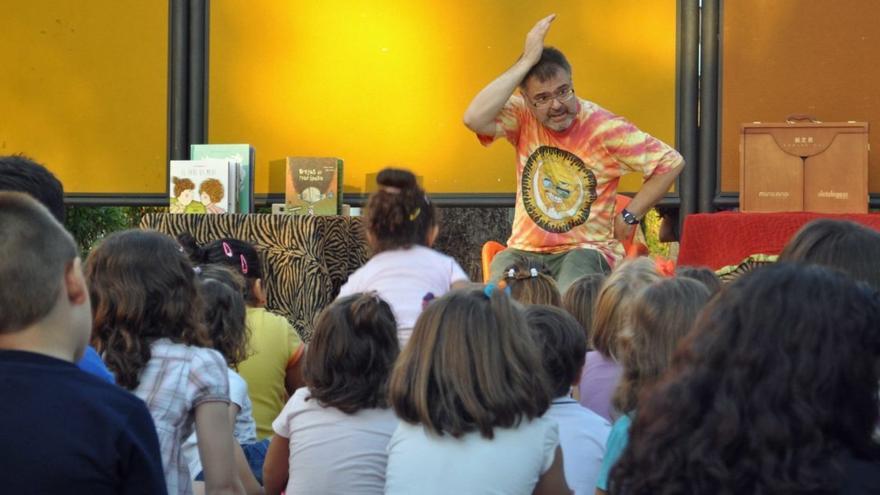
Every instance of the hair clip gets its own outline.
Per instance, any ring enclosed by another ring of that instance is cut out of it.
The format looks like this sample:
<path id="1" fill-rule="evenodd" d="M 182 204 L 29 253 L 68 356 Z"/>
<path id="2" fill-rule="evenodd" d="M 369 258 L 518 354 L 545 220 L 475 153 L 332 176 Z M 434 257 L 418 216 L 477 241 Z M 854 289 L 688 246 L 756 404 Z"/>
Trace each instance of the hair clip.
<path id="1" fill-rule="evenodd" d="M 506 295 L 510 296 L 511 292 L 511 288 L 502 281 L 497 284 L 492 283 L 488 284 L 484 287 L 484 294 L 487 298 L 491 298 L 493 294 L 496 290 L 502 290 Z"/>
<path id="2" fill-rule="evenodd" d="M 380 189 L 383 191 L 390 194 L 399 194 L 401 193 L 401 189 L 397 187 L 389 186 L 384 186 Z"/>
<path id="3" fill-rule="evenodd" d="M 409 216 L 409 221 L 413 221 L 417 219 L 421 213 L 421 208 L 416 208 Z"/>
<path id="4" fill-rule="evenodd" d="M 222 247 L 224 254 L 228 257 L 233 257 L 233 251 L 230 245 L 225 241 L 222 242 Z"/>
<path id="5" fill-rule="evenodd" d="M 488 298 L 491 298 L 492 294 L 495 290 L 496 289 L 496 285 L 490 283 L 485 286 L 483 291 L 485 296 Z"/>
<path id="6" fill-rule="evenodd" d="M 507 273 L 507 278 L 512 278 L 510 279 L 516 278 L 516 271 L 514 268 L 510 268 Z"/>
<path id="7" fill-rule="evenodd" d="M 199 266 L 195 266 L 194 265 L 193 270 L 196 275 L 200 275 L 202 272 L 202 268 Z"/>
<path id="8" fill-rule="evenodd" d="M 530 267 L 530 277 L 532 278 L 536 278 L 538 275 L 538 271 L 536 268 L 532 267 L 531 269 Z"/>
<path id="9" fill-rule="evenodd" d="M 427 308 L 427 307 L 432 301 L 436 299 L 436 297 L 433 292 L 429 292 L 423 297 L 422 302 L 422 308 L 423 310 Z"/>
<path id="10" fill-rule="evenodd" d="M 248 272 L 248 265 L 245 258 L 243 254 L 240 254 L 239 256 L 241 267 L 241 269 L 242 273 L 246 275 Z"/>

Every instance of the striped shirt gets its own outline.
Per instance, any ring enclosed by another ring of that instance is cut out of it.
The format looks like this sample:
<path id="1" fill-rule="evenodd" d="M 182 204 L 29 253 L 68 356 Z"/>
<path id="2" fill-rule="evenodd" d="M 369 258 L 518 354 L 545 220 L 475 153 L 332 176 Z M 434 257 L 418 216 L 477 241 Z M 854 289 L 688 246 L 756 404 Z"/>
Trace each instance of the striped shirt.
<path id="1" fill-rule="evenodd" d="M 478 135 L 481 143 L 487 146 L 497 138 L 504 137 L 515 146 L 517 157 L 517 183 L 515 215 L 508 247 L 531 252 L 557 253 L 579 248 L 598 249 L 612 265 L 623 255 L 622 245 L 613 237 L 613 216 L 618 183 L 621 176 L 631 172 L 641 173 L 646 179 L 656 174 L 663 174 L 683 165 L 682 155 L 663 142 L 641 131 L 628 121 L 586 100 L 578 100 L 578 112 L 570 127 L 564 131 L 558 132 L 545 127 L 532 115 L 521 96 L 513 95 L 495 119 L 496 130 L 493 136 Z"/>
<path id="2" fill-rule="evenodd" d="M 195 408 L 202 403 L 216 401 L 229 403 L 229 386 L 226 363 L 221 354 L 214 350 L 174 343 L 168 339 L 160 339 L 151 344 L 151 358 L 140 375 L 140 382 L 134 393 L 145 402 L 154 420 L 158 435 L 168 495 L 188 495 L 192 493 L 191 478 L 186 460 L 182 454 L 182 444 L 194 431 Z"/>

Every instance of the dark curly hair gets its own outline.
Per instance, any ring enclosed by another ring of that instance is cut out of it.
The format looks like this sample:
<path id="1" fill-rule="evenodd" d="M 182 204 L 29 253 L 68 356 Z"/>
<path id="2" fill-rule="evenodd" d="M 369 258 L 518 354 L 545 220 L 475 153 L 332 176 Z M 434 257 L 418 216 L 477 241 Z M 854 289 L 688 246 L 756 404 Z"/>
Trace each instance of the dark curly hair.
<path id="1" fill-rule="evenodd" d="M 229 268 L 218 265 L 206 265 L 195 268 L 199 282 L 198 286 L 205 306 L 205 321 L 213 348 L 222 354 L 230 368 L 237 369 L 238 364 L 248 358 L 249 349 L 250 332 L 246 325 L 246 307 L 243 295 L 245 284 L 243 277 Z"/>
<path id="2" fill-rule="evenodd" d="M 139 375 L 151 357 L 150 344 L 159 338 L 169 338 L 174 342 L 207 348 L 210 344 L 203 321 L 203 303 L 197 288 L 193 267 L 178 245 L 172 238 L 154 231 L 128 230 L 112 234 L 105 239 L 90 253 L 85 266 L 93 313 L 92 339 L 108 368 L 114 372 L 118 384 L 130 391 L 138 387 Z"/>
<path id="3" fill-rule="evenodd" d="M 390 373 L 399 353 L 396 322 L 390 306 L 373 292 L 348 296 L 340 299 L 321 312 L 316 321 L 313 336 L 304 358 L 303 376 L 309 391 L 309 399 L 315 399 L 323 406 L 336 408 L 347 414 L 353 414 L 362 409 L 373 408 L 387 408 L 387 384 Z"/>
<path id="4" fill-rule="evenodd" d="M 258 303 L 254 288 L 257 280 L 265 282 L 261 262 L 256 249 L 253 245 L 243 240 L 231 238 L 222 238 L 200 245 L 192 234 L 185 233 L 178 235 L 177 240 L 189 257 L 192 263 L 196 265 L 218 264 L 232 269 L 243 276 L 245 281 L 245 287 L 244 296 L 247 303 L 252 306 L 257 306 Z"/>
<path id="5" fill-rule="evenodd" d="M 878 419 L 878 359 L 880 355 L 880 305 L 877 293 L 825 268 L 781 263 L 743 275 L 709 303 L 675 356 L 672 373 L 643 400 L 630 430 L 629 445 L 611 473 L 611 493 L 629 494 L 734 493 L 764 494 L 779 493 L 838 493 L 841 476 L 841 459 L 847 456 L 877 460 L 879 448 L 870 437 Z"/>
<path id="6" fill-rule="evenodd" d="M 437 225 L 437 211 L 422 188 L 417 184 L 416 177 L 405 169 L 385 168 L 379 172 L 377 179 L 379 190 L 370 195 L 366 208 L 366 217 L 369 243 L 374 254 L 390 250 L 408 248 L 414 245 L 426 245 L 432 230 Z"/>

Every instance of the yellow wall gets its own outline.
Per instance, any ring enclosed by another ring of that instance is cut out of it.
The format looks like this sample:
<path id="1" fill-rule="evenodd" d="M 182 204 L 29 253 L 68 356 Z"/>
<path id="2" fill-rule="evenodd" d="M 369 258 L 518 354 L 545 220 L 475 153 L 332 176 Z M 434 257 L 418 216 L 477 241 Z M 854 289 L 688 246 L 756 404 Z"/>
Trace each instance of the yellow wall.
<path id="1" fill-rule="evenodd" d="M 0 154 L 25 153 L 48 166 L 63 182 L 67 193 L 164 193 L 166 189 L 166 150 L 168 1 L 116 0 L 0 0 L 4 20 L 0 34 L 0 60 L 3 64 L 0 79 Z"/>
<path id="2" fill-rule="evenodd" d="M 511 65 L 520 54 L 525 34 L 538 19 L 552 12 L 559 14 L 546 41 L 565 51 L 574 68 L 574 81 L 578 94 L 634 121 L 640 128 L 674 144 L 676 0 L 613 1 L 411 0 L 328 0 L 322 1 L 212 0 L 210 28 L 209 141 L 216 143 L 248 142 L 257 148 L 257 193 L 283 192 L 283 169 L 269 170 L 269 163 L 289 155 L 341 157 L 345 162 L 345 192 L 364 192 L 366 176 L 391 163 L 411 168 L 422 177 L 429 192 L 452 193 L 510 192 L 514 190 L 513 149 L 503 141 L 483 149 L 460 121 L 469 100 L 485 85 Z M 628 190 L 640 183 L 640 177 L 628 176 L 624 184 Z"/>

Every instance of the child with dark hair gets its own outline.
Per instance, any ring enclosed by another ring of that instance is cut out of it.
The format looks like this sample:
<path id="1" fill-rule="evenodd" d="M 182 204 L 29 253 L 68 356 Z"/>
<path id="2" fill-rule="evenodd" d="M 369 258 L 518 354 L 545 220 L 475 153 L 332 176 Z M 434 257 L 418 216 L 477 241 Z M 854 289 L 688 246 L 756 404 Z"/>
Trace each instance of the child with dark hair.
<path id="1" fill-rule="evenodd" d="M 256 428 L 252 413 L 252 404 L 248 394 L 247 382 L 234 370 L 247 357 L 249 332 L 245 324 L 246 313 L 243 293 L 244 279 L 230 269 L 217 265 L 207 265 L 194 268 L 197 274 L 198 287 L 204 303 L 204 315 L 211 347 L 221 353 L 226 360 L 230 399 L 229 414 L 233 422 L 233 436 L 237 444 L 249 449 L 240 453 L 236 448 L 236 459 L 239 469 L 239 476 L 248 493 L 259 493 L 262 461 L 265 454 L 265 446 L 257 447 Z M 201 461 L 197 451 L 198 439 L 194 432 L 186 441 L 183 448 L 193 479 L 200 482 L 204 479 Z M 251 473 L 249 461 L 260 467 Z M 194 483 L 195 490 L 204 488 L 202 483 Z M 249 451 L 252 455 L 246 456 Z"/>
<path id="2" fill-rule="evenodd" d="M 697 280 L 682 277 L 659 281 L 643 289 L 636 298 L 632 310 L 632 321 L 626 351 L 622 357 L 623 373 L 613 399 L 614 408 L 623 414 L 615 421 L 606 446 L 606 450 L 596 487 L 596 493 L 608 491 L 608 477 L 612 467 L 627 445 L 630 425 L 639 405 L 639 398 L 652 386 L 657 383 L 671 364 L 674 351 L 679 343 L 688 333 L 700 312 L 711 296 L 705 285 Z"/>
<path id="3" fill-rule="evenodd" d="M 246 304 L 246 325 L 250 332 L 250 355 L 238 364 L 237 372 L 247 381 L 249 395 L 253 405 L 253 415 L 256 422 L 258 439 L 268 439 L 272 433 L 271 425 L 284 406 L 285 401 L 302 383 L 300 368 L 304 346 L 299 336 L 287 319 L 266 309 L 266 291 L 264 285 L 263 268 L 256 249 L 250 243 L 238 239 L 224 238 L 200 246 L 191 234 L 182 234 L 177 239 L 196 265 L 215 264 L 228 267 L 244 277 L 244 296 Z"/>
<path id="4" fill-rule="evenodd" d="M 571 397 L 572 388 L 579 382 L 584 365 L 586 350 L 586 340 L 583 330 L 575 319 L 562 309 L 544 305 L 532 305 L 525 309 L 524 314 L 534 339 L 541 350 L 544 368 L 551 380 L 554 390 L 554 399 L 543 417 L 556 421 L 559 427 L 560 446 L 563 454 L 565 479 L 576 495 L 593 495 L 605 450 L 605 445 L 611 426 L 608 421 L 581 405 Z"/>
<path id="5" fill-rule="evenodd" d="M 880 233 L 857 223 L 843 220 L 819 219 L 809 223 L 796 233 L 786 245 L 779 257 L 779 261 L 786 261 L 819 265 L 844 272 L 855 280 L 865 282 L 880 291 L 880 237 Z"/>
<path id="6" fill-rule="evenodd" d="M 273 424 L 275 431 L 264 466 L 265 486 L 267 495 L 275 495 L 285 491 L 288 495 L 334 493 L 384 494 L 388 443 L 398 422 L 387 403 L 387 380 L 399 352 L 396 325 L 391 308 L 374 293 L 348 295 L 336 301 L 319 315 L 305 360 L 303 372 L 307 387 L 298 389 Z"/>
<path id="7" fill-rule="evenodd" d="M 120 494 L 165 494 L 166 490 L 156 429 L 144 403 L 132 394 L 79 370 L 73 363 L 80 359 L 89 340 L 92 322 L 89 294 L 74 240 L 48 210 L 26 194 L 11 192 L 0 192 L 0 320 L 0 439 L 0 455 L 4 462 L 0 472 L 0 491 L 12 494 L 86 493 L 99 495 Z"/>
<path id="8" fill-rule="evenodd" d="M 502 281 L 498 284 L 510 289 L 511 298 L 525 305 L 540 304 L 561 307 L 561 297 L 556 282 L 551 275 L 548 269 L 543 265 L 524 259 L 505 269 Z"/>
<path id="9" fill-rule="evenodd" d="M 166 482 L 169 494 L 192 494 L 191 475 L 182 452 L 183 441 L 196 429 L 199 434 L 199 452 L 209 493 L 240 493 L 241 486 L 235 470 L 231 423 L 228 412 L 229 388 L 225 359 L 216 351 L 207 348 L 210 344 L 203 321 L 203 301 L 199 294 L 192 266 L 174 239 L 155 232 L 130 230 L 110 234 L 90 254 L 85 265 L 94 316 L 92 338 L 122 387 L 132 391 L 146 403 L 154 419 L 159 436 Z"/>
<path id="10" fill-rule="evenodd" d="M 404 348 L 392 374 L 389 393 L 390 402 L 401 422 L 390 441 L 385 494 L 392 495 L 418 493 L 422 495 L 462 493 L 545 494 L 570 493 L 564 478 L 557 423 L 541 417 L 547 411 L 553 394 L 539 352 L 520 309 L 502 290 L 456 290 L 429 304 L 416 323 L 410 343 Z"/>
<path id="11" fill-rule="evenodd" d="M 62 183 L 45 167 L 23 155 L 0 156 L 0 191 L 9 191 L 26 193 L 44 205 L 59 223 L 64 224 L 65 218 L 64 192 Z M 88 345 L 77 366 L 81 369 L 110 383 L 115 383 L 115 379 L 92 346 Z"/>
<path id="12" fill-rule="evenodd" d="M 677 351 L 670 372 L 641 400 L 630 430 L 629 444 L 611 473 L 610 493 L 620 494 L 709 493 L 788 494 L 877 494 L 880 487 L 880 443 L 870 435 L 879 417 L 877 385 L 880 378 L 880 304 L 876 292 L 826 268 L 779 263 L 747 273 L 729 285 L 708 304 Z"/>
<path id="13" fill-rule="evenodd" d="M 683 277 L 696 280 L 704 284 L 712 295 L 714 295 L 720 291 L 722 287 L 720 279 L 716 273 L 707 267 L 699 267 L 683 266 L 677 268 L 675 273 L 677 277 Z"/>
<path id="14" fill-rule="evenodd" d="M 424 300 L 442 296 L 455 286 L 462 286 L 468 283 L 468 277 L 456 261 L 450 257 L 431 249 L 439 231 L 436 209 L 412 173 L 406 170 L 387 168 L 379 172 L 377 180 L 379 189 L 369 197 L 366 210 L 367 238 L 373 252 L 370 260 L 351 275 L 340 291 L 339 297 L 361 292 L 375 291 L 391 306 L 396 318 L 401 345 L 405 344 L 422 309 Z"/>
<path id="15" fill-rule="evenodd" d="M 593 316 L 595 309 L 596 300 L 600 289 L 607 276 L 605 274 L 597 273 L 584 275 L 573 282 L 571 286 L 564 293 L 562 299 L 562 307 L 577 320 L 583 330 L 587 340 L 588 349 L 592 332 Z"/>

